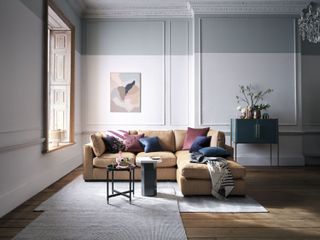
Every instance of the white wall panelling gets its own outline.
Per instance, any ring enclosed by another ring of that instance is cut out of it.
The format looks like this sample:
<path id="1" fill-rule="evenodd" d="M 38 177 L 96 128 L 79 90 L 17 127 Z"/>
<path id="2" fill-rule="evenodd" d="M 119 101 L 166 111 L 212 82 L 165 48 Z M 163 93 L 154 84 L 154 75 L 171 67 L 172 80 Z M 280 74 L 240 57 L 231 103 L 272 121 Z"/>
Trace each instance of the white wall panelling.
<path id="1" fill-rule="evenodd" d="M 256 52 L 251 53 L 241 52 L 228 52 L 208 53 L 203 50 L 201 45 L 204 36 L 211 36 L 205 33 L 208 29 L 203 27 L 203 22 L 209 21 L 205 26 L 210 27 L 210 21 L 214 22 L 219 18 L 204 18 L 199 20 L 200 36 L 199 44 L 201 49 L 199 58 L 200 66 L 200 92 L 199 96 L 200 108 L 199 121 L 201 126 L 228 126 L 230 123 L 230 118 L 236 117 L 236 108 L 237 104 L 235 96 L 239 94 L 239 84 L 246 85 L 250 83 L 257 86 L 262 89 L 271 88 L 275 90 L 272 94 L 264 99 L 272 105 L 269 112 L 272 117 L 279 118 L 279 124 L 282 126 L 297 126 L 297 111 L 298 101 L 297 96 L 296 57 L 295 48 L 288 53 L 276 52 L 272 53 Z M 295 42 L 295 34 L 289 37 Z M 292 19 L 292 27 L 295 28 L 294 21 Z M 229 20 L 229 24 L 233 22 Z"/>
<path id="2" fill-rule="evenodd" d="M 5 214 L 60 178 L 81 164 L 82 135 L 75 135 L 76 144 L 52 153 L 42 154 L 42 120 L 43 50 L 42 35 L 43 37 L 42 6 L 43 1 L 30 1 L 6 0 L 0 2 L 1 29 L 6 33 L 1 36 L 0 79 L 1 77 L 0 100 L 1 117 L 0 126 L 0 216 Z M 75 129 L 77 133 L 81 132 L 81 109 L 80 105 L 81 93 L 81 74 L 80 70 L 81 54 L 76 50 L 75 65 L 76 72 L 75 77 Z M 60 8 L 67 17 L 79 25 L 80 19 L 75 16 L 73 12 L 64 1 L 59 0 L 64 8 Z M 77 34 L 81 31 L 78 27 Z"/>
<path id="3" fill-rule="evenodd" d="M 16 207 L 39 192 L 40 191 L 71 171 L 79 165 L 81 161 L 81 148 L 76 145 L 45 157 L 41 153 L 41 144 L 18 149 L 17 149 L 0 153 L 1 162 L 0 189 L 0 199 L 1 205 L 0 212 L 0 216 L 4 215 L 10 210 Z M 76 138 L 76 141 L 81 142 L 81 141 Z"/>
<path id="4" fill-rule="evenodd" d="M 85 123 L 84 130 L 89 132 L 91 131 L 104 130 L 108 128 L 157 128 L 186 127 L 188 124 L 188 96 L 189 62 L 189 30 L 190 26 L 188 20 L 173 20 L 159 21 L 155 20 L 147 21 L 125 21 L 109 20 L 102 22 L 95 20 L 91 20 L 86 23 L 87 28 L 87 32 L 84 37 L 88 43 L 83 58 L 85 89 L 85 114 L 84 119 Z M 137 113 L 120 113 L 110 112 L 110 99 L 109 84 L 110 72 L 141 72 L 141 112 Z M 119 28 L 130 29 L 134 28 L 133 34 L 134 38 L 128 45 L 125 41 L 118 44 L 125 44 L 124 48 L 119 47 L 111 49 L 100 46 L 100 52 L 90 45 L 94 38 L 99 35 L 106 42 L 114 41 L 112 31 L 121 36 L 121 31 L 112 30 L 115 25 Z M 144 32 L 146 28 L 151 26 L 157 36 L 161 36 L 161 53 L 159 50 L 159 39 L 144 39 L 144 44 L 149 46 L 145 49 L 140 49 L 139 42 L 135 40 L 137 32 L 142 36 L 149 33 Z M 107 34 L 103 33 L 108 25 L 111 33 Z"/>
<path id="5" fill-rule="evenodd" d="M 189 113 L 190 99 L 188 95 L 189 89 L 189 83 L 190 79 L 189 68 L 190 68 L 189 61 L 189 50 L 190 46 L 189 33 L 190 26 L 188 21 L 171 21 L 170 24 L 170 88 L 169 86 L 170 94 L 170 102 L 168 106 L 170 107 L 170 125 L 182 127 L 188 126 L 189 120 Z M 181 44 L 184 49 L 180 53 Z"/>
<path id="6" fill-rule="evenodd" d="M 165 125 L 165 93 L 164 56 L 113 56 L 109 55 L 107 56 L 85 56 L 87 64 L 87 72 L 85 78 L 89 80 L 87 87 L 87 124 L 99 126 L 118 125 Z M 141 112 L 137 113 L 118 113 L 110 112 L 110 93 L 109 89 L 110 85 L 110 72 L 141 72 Z"/>
<path id="7" fill-rule="evenodd" d="M 294 68 L 294 54 L 256 54 L 212 53 L 202 53 L 202 64 L 201 95 L 202 99 L 201 103 L 201 125 L 210 125 L 217 126 L 230 124 L 230 118 L 236 117 L 236 110 L 237 104 L 234 96 L 239 95 L 239 84 L 245 85 L 251 83 L 255 84 L 258 78 L 259 86 L 265 89 L 269 87 L 276 90 L 269 96 L 265 100 L 271 104 L 270 114 L 272 117 L 280 119 L 280 125 L 291 125 L 295 126 L 297 123 L 297 119 Z M 226 69 L 225 66 L 231 70 Z"/>
<path id="8" fill-rule="evenodd" d="M 30 142 L 34 142 L 36 138 L 39 142 L 41 139 L 41 130 L 40 128 L 38 129 L 30 129 L 11 131 L 1 132 L 0 135 L 0 149 L 6 149 L 11 146 L 18 145 L 22 145 L 26 144 Z"/>
<path id="9" fill-rule="evenodd" d="M 296 53 L 296 45 L 295 20 L 291 18 L 282 18 L 272 17 L 260 18 L 255 16 L 240 18 L 236 17 L 196 16 L 194 24 L 195 34 L 195 64 L 196 126 L 201 127 L 208 126 L 224 131 L 229 135 L 230 119 L 237 116 L 237 103 L 235 97 L 239 92 L 239 85 L 246 85 L 251 83 L 262 89 L 272 88 L 275 90 L 264 100 L 272 105 L 269 111 L 271 117 L 279 118 L 280 128 L 280 165 L 304 165 L 304 160 L 302 144 L 303 138 L 301 127 L 301 82 L 299 66 L 300 62 L 300 53 Z M 254 145 L 238 144 L 238 155 L 240 163 L 247 165 L 269 165 L 269 145 Z M 276 165 L 276 146 L 273 146 L 273 165 Z M 279 29 L 275 30 L 270 26 L 275 26 L 274 21 L 279 21 Z M 260 33 L 262 28 L 264 33 Z M 259 38 L 263 36 L 265 40 Z M 287 30 L 288 25 L 291 29 Z"/>

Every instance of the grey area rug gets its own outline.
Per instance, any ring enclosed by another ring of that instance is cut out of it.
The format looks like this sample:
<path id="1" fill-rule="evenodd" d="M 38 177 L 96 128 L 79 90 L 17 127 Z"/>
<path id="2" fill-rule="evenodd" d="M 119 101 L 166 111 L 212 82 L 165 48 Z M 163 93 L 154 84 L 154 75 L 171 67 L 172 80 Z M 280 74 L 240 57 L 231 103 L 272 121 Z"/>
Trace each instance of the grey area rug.
<path id="1" fill-rule="evenodd" d="M 120 196 L 110 199 L 110 205 L 106 203 L 106 182 L 84 182 L 81 175 L 74 180 L 46 201 L 36 208 L 37 211 L 44 211 L 39 217 L 19 233 L 15 239 L 98 239 L 125 240 L 129 239 L 136 240 L 174 240 L 187 239 L 179 212 L 268 212 L 261 205 L 251 198 L 230 198 L 224 201 L 217 200 L 212 197 L 182 197 L 176 182 L 158 182 L 158 193 L 156 197 L 145 197 L 141 196 L 141 186 L 139 182 L 135 183 L 136 192 L 131 204 L 130 205 L 128 199 Z M 115 189 L 122 190 L 126 190 L 129 184 L 125 182 L 118 182 Z"/>
<path id="2" fill-rule="evenodd" d="M 45 211 L 40 216 L 17 235 L 15 239 L 95 239 L 126 240 L 130 239 L 135 240 L 182 240 L 187 239 L 180 215 L 174 189 L 167 184 L 158 187 L 158 195 L 155 197 L 143 197 L 140 190 L 141 185 L 136 183 L 136 192 L 131 205 L 126 197 L 120 197 L 111 198 L 109 206 L 106 202 L 106 182 L 84 182 L 81 176 L 80 176 L 39 206 L 36 210 L 41 211 Z M 128 188 L 128 183 L 120 182 L 116 184 L 116 190 L 124 190 Z"/>
<path id="3" fill-rule="evenodd" d="M 266 213 L 269 211 L 249 196 L 243 197 L 234 197 L 232 196 L 224 200 L 220 200 L 209 196 L 195 197 L 178 197 L 178 203 L 180 212 L 201 212 L 224 213 Z"/>

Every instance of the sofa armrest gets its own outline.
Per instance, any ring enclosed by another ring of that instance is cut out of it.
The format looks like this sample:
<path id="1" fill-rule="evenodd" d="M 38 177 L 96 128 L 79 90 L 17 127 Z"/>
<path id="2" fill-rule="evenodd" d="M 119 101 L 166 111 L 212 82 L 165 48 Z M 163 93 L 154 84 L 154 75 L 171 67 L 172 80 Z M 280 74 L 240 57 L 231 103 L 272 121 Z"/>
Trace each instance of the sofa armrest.
<path id="1" fill-rule="evenodd" d="M 83 177 L 85 180 L 89 180 L 93 178 L 93 163 L 94 153 L 91 144 L 88 143 L 83 146 Z"/>
<path id="2" fill-rule="evenodd" d="M 234 155 L 234 148 L 233 147 L 226 144 L 225 147 L 225 148 L 228 154 L 229 152 L 230 156 L 226 159 L 231 160 L 235 160 L 233 159 Z"/>

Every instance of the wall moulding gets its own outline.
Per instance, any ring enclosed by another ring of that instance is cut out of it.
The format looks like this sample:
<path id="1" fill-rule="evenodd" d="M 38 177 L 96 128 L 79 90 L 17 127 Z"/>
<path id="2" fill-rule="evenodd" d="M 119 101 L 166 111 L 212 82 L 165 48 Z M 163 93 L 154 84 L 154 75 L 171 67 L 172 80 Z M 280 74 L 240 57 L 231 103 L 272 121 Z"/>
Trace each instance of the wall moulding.
<path id="1" fill-rule="evenodd" d="M 0 146 L 0 153 L 4 152 L 9 151 L 19 150 L 20 149 L 29 147 L 41 144 L 45 141 L 45 138 L 35 138 L 37 139 L 32 139 L 15 144 L 6 146 Z"/>
<path id="2" fill-rule="evenodd" d="M 192 12 L 185 8 L 172 8 L 168 7 L 169 8 L 146 8 L 140 9 L 142 8 L 120 9 L 93 9 L 86 11 L 85 12 L 84 17 L 87 18 L 188 18 L 192 16 Z"/>
<path id="3" fill-rule="evenodd" d="M 38 143 L 42 136 L 42 130 L 37 128 L 31 129 L 20 129 L 14 130 L 4 131 L 0 133 L 0 149 L 6 150 L 7 149 L 15 148 L 15 146 L 19 146 L 16 148 L 19 148 L 21 144 L 23 147 L 25 144 L 29 146 L 29 144 L 33 144 L 34 142 Z"/>
<path id="4" fill-rule="evenodd" d="M 294 15 L 298 15 L 305 6 L 305 1 L 299 1 L 295 0 L 291 1 L 247 1 L 249 0 L 239 1 L 215 1 L 207 2 L 189 1 L 189 9 L 192 10 L 193 14 L 275 14 Z"/>
<path id="5" fill-rule="evenodd" d="M 285 0 L 274 1 L 258 0 L 247 0 L 239 1 L 233 0 L 221 1 L 200 1 L 196 0 L 184 1 L 168 4 L 161 1 L 149 3 L 146 1 L 135 1 L 136 5 L 128 5 L 129 2 L 123 1 L 112 6 L 102 3 L 96 4 L 96 2 L 91 0 L 68 0 L 69 4 L 74 10 L 79 15 L 86 18 L 155 18 L 188 18 L 195 14 L 246 14 L 250 15 L 257 14 L 269 14 L 292 15 L 298 15 L 306 5 L 306 1 L 298 0 L 287 1 Z"/>
<path id="6" fill-rule="evenodd" d="M 303 123 L 303 126 L 306 127 L 319 127 L 320 125 L 320 123 Z"/>
<path id="7" fill-rule="evenodd" d="M 0 131 L 0 135 L 5 134 L 10 134 L 21 133 L 25 133 L 37 131 L 39 132 L 42 131 L 41 128 L 28 128 L 26 129 L 22 129 L 12 130 Z"/>

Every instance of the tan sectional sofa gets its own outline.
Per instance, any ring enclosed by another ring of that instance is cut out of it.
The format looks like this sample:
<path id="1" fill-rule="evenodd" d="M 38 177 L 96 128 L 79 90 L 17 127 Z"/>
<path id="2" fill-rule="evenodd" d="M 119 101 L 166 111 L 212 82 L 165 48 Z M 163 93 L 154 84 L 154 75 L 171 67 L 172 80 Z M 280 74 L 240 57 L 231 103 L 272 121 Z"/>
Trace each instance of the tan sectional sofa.
<path id="1" fill-rule="evenodd" d="M 135 163 L 136 157 L 143 156 L 161 156 L 162 162 L 157 165 L 157 180 L 177 180 L 183 195 L 211 195 L 211 179 L 206 164 L 190 163 L 190 154 L 188 150 L 182 150 L 183 145 L 187 130 L 167 130 L 159 131 L 145 130 L 138 131 L 129 131 L 130 134 L 143 134 L 147 137 L 157 136 L 163 151 L 159 152 L 152 152 L 148 153 L 142 152 L 135 154 L 128 152 L 121 154 L 125 157 L 129 157 Z M 94 153 L 91 142 L 84 145 L 83 151 L 84 171 L 83 176 L 86 181 L 101 180 L 106 180 L 106 166 L 115 162 L 115 158 L 119 154 L 105 153 L 98 157 Z M 230 157 L 228 160 L 230 169 L 234 178 L 235 186 L 231 194 L 234 195 L 245 195 L 246 191 L 245 182 L 244 178 L 246 173 L 245 168 L 236 162 Z M 223 132 L 212 130 L 210 130 L 207 135 L 211 137 L 211 141 L 210 146 L 217 146 L 225 148 L 232 156 L 233 148 L 225 144 L 225 136 Z M 116 172 L 114 176 L 118 179 L 127 179 L 127 172 Z M 137 167 L 135 177 L 139 181 L 141 174 L 140 167 L 138 164 Z"/>

